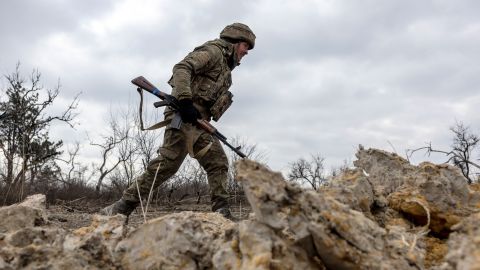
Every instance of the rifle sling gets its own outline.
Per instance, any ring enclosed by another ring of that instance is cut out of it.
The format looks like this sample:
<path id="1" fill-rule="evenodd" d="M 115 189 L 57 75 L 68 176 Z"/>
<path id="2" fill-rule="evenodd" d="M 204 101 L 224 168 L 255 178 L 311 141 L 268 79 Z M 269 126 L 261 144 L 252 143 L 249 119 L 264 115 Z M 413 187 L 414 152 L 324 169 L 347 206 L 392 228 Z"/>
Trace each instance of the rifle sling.
<path id="1" fill-rule="evenodd" d="M 167 119 L 157 123 L 147 128 L 144 128 L 143 119 L 142 114 L 143 116 L 143 89 L 139 88 L 137 88 L 137 92 L 139 93 L 140 97 L 139 112 L 140 128 L 142 131 L 149 130 L 153 130 L 161 128 L 166 126 L 170 124 L 172 120 L 173 119 Z"/>
<path id="2" fill-rule="evenodd" d="M 206 146 L 201 149 L 196 153 L 194 151 L 194 145 L 201 135 L 201 132 L 198 131 L 198 128 L 192 125 L 186 125 L 182 126 L 182 131 L 185 135 L 186 146 L 188 154 L 193 158 L 198 159 L 202 158 L 205 154 L 209 151 L 213 144 L 213 141 L 210 141 Z"/>
<path id="3" fill-rule="evenodd" d="M 186 138 L 187 150 L 189 154 L 192 158 L 199 159 L 203 157 L 210 149 L 214 142 L 211 142 L 206 146 L 200 150 L 195 154 L 193 150 L 193 146 L 197 138 L 194 138 L 193 131 L 191 128 L 185 128 L 184 133 L 186 134 Z M 142 120 L 143 110 L 143 89 L 137 87 L 137 90 L 140 96 L 139 113 L 140 127 L 142 131 L 158 129 L 164 127 L 168 125 L 172 122 L 172 119 L 167 119 L 153 125 L 147 128 L 144 128 L 143 119 Z"/>

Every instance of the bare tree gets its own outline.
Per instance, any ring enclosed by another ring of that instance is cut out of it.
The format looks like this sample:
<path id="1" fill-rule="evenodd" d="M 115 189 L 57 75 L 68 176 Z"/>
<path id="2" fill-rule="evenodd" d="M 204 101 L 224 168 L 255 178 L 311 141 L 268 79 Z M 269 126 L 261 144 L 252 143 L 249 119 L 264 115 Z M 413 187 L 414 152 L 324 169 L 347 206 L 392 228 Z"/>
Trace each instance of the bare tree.
<path id="1" fill-rule="evenodd" d="M 411 157 L 416 152 L 422 150 L 426 151 L 427 155 L 434 153 L 440 153 L 447 156 L 445 163 L 451 163 L 459 168 L 470 184 L 474 181 L 475 177 L 473 171 L 473 167 L 478 171 L 480 167 L 478 163 L 472 161 L 472 153 L 478 146 L 480 138 L 476 135 L 471 133 L 468 126 L 466 126 L 461 122 L 456 122 L 454 126 L 449 129 L 454 133 L 451 151 L 440 150 L 433 148 L 431 141 L 427 146 L 411 150 L 407 150 L 407 157 Z"/>
<path id="2" fill-rule="evenodd" d="M 161 141 L 161 134 L 158 132 L 148 132 L 142 131 L 138 129 L 135 134 L 135 142 L 138 148 L 139 155 L 142 163 L 143 170 L 146 170 L 149 163 L 155 156 L 158 148 Z"/>
<path id="3" fill-rule="evenodd" d="M 142 130 L 143 124 L 141 118 L 145 118 L 143 119 L 150 122 L 155 121 L 163 116 L 160 109 L 156 108 L 152 111 L 148 110 L 148 106 L 137 111 L 130 109 L 134 107 L 131 103 L 128 110 L 129 120 L 133 119 L 136 127 L 137 127 L 134 133 L 134 138 L 136 146 L 137 144 L 139 158 L 141 159 L 143 170 L 146 170 L 149 163 L 156 155 L 159 147 L 162 140 L 162 136 L 163 130 L 155 129 L 157 130 Z M 140 107 L 142 104 L 140 102 Z"/>
<path id="4" fill-rule="evenodd" d="M 137 125 L 136 121 L 132 123 L 131 119 L 137 119 L 134 115 L 134 111 L 132 110 L 130 105 L 124 114 L 120 114 L 120 120 L 121 122 L 120 127 L 122 130 L 121 132 L 127 135 L 127 138 L 120 143 L 118 149 L 118 153 L 119 157 L 122 161 L 122 165 L 123 181 L 121 181 L 127 185 L 132 184 L 134 177 L 138 174 L 139 168 L 138 163 L 138 159 L 142 158 L 144 153 L 146 149 L 145 145 L 140 144 L 140 142 L 145 142 L 145 140 L 139 140 L 138 138 L 141 134 L 138 133 Z M 153 149 L 153 146 L 148 146 L 152 149 Z M 129 135 L 133 134 L 133 136 Z"/>
<path id="5" fill-rule="evenodd" d="M 233 196 L 233 200 L 235 204 L 237 203 L 239 198 L 243 198 L 244 192 L 242 186 L 237 183 L 236 179 L 237 173 L 235 169 L 235 163 L 241 159 L 233 150 L 227 149 L 227 154 L 229 161 L 229 167 L 227 183 L 227 191 Z M 260 150 L 257 144 L 248 142 L 247 138 L 241 138 L 237 136 L 231 139 L 231 144 L 235 146 L 240 146 L 241 151 L 246 155 L 246 158 L 261 163 L 266 166 L 266 153 Z"/>
<path id="6" fill-rule="evenodd" d="M 337 177 L 335 176 L 340 175 L 344 173 L 350 168 L 350 163 L 352 163 L 346 160 L 348 159 L 344 159 L 342 164 L 338 166 L 334 167 L 332 167 L 331 172 L 331 176 L 333 177 Z"/>
<path id="7" fill-rule="evenodd" d="M 75 142 L 74 147 L 67 150 L 67 155 L 66 159 L 58 158 L 57 160 L 61 161 L 67 166 L 62 170 L 63 174 L 60 174 L 59 179 L 65 184 L 69 184 L 78 180 L 82 178 L 81 175 L 87 170 L 86 166 L 82 166 L 79 162 L 76 161 L 80 148 L 79 142 Z"/>
<path id="8" fill-rule="evenodd" d="M 79 149 L 80 151 L 80 146 L 79 142 L 76 142 L 73 149 L 68 149 L 68 158 L 65 162 L 69 165 L 69 169 L 67 173 L 66 174 L 65 180 L 70 183 L 73 178 L 74 180 L 74 174 L 78 166 L 80 166 L 81 165 L 77 162 L 76 161 L 77 156 L 78 158 Z"/>
<path id="9" fill-rule="evenodd" d="M 184 178 L 188 184 L 191 191 L 192 195 L 196 196 L 196 204 L 200 203 L 201 197 L 208 194 L 208 186 L 207 175 L 205 171 L 198 162 L 191 158 L 187 158 L 179 175 L 183 175 Z"/>
<path id="10" fill-rule="evenodd" d="M 472 168 L 470 167 L 477 165 L 471 161 L 472 157 L 472 153 L 478 145 L 480 137 L 469 132 L 469 127 L 465 126 L 462 122 L 457 122 L 454 126 L 449 129 L 454 133 L 452 148 L 452 152 L 454 153 L 452 160 L 453 164 L 461 169 L 463 175 L 467 178 L 469 183 L 473 182 Z"/>
<path id="11" fill-rule="evenodd" d="M 99 147 L 101 150 L 101 154 L 102 158 L 100 164 L 96 169 L 98 172 L 98 176 L 95 189 L 98 195 L 105 178 L 123 162 L 127 161 L 135 152 L 135 148 L 125 146 L 126 141 L 129 140 L 129 136 L 131 127 L 127 125 L 125 126 L 121 126 L 111 113 L 109 127 L 109 135 L 104 135 L 101 143 L 90 142 L 91 145 Z M 123 143 L 123 149 L 121 147 Z"/>
<path id="12" fill-rule="evenodd" d="M 290 171 L 288 175 L 288 179 L 292 181 L 297 181 L 301 183 L 305 183 L 312 187 L 315 191 L 322 185 L 326 183 L 326 179 L 324 169 L 324 163 L 325 159 L 318 154 L 314 154 L 316 155 L 311 155 L 311 159 L 307 160 L 303 158 L 301 158 L 294 162 L 290 163 Z"/>

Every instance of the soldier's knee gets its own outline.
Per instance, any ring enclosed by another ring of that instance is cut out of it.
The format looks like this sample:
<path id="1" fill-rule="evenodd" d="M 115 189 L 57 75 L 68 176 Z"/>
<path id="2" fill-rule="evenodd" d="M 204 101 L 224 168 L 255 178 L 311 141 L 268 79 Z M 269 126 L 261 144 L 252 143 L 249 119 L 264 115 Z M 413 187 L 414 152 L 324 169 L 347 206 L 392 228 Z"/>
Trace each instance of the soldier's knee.
<path id="1" fill-rule="evenodd" d="M 161 147 L 158 151 L 158 156 L 149 163 L 147 168 L 148 172 L 152 174 L 158 171 L 172 172 L 176 172 L 181 165 L 184 157 L 182 155 L 181 150 L 172 149 Z"/>
<path id="2" fill-rule="evenodd" d="M 218 159 L 220 160 L 212 160 L 211 164 L 204 169 L 207 171 L 207 174 L 227 174 L 228 172 L 229 167 L 228 164 L 228 160 Z"/>

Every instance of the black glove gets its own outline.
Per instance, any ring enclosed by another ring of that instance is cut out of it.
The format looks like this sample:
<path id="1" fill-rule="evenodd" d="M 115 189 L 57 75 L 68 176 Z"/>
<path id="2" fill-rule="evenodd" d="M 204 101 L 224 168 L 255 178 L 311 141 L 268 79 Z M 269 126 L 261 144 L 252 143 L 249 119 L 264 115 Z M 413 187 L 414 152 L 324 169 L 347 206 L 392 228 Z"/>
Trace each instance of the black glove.
<path id="1" fill-rule="evenodd" d="M 197 109 L 193 106 L 193 103 L 191 99 L 181 99 L 183 100 L 179 100 L 179 112 L 183 122 L 188 123 L 196 123 L 196 120 L 200 118 L 200 114 Z"/>

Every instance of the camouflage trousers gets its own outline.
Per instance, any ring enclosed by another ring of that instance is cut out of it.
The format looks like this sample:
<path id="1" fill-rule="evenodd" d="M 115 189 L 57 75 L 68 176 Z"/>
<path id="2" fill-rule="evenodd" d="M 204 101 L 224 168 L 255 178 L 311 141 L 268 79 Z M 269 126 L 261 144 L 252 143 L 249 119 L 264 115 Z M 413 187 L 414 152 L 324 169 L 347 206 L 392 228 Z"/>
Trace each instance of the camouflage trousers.
<path id="1" fill-rule="evenodd" d="M 209 146 L 208 150 L 202 157 L 195 157 L 206 172 L 210 189 L 211 202 L 213 211 L 228 205 L 227 199 L 228 195 L 225 188 L 228 170 L 228 161 L 224 151 L 219 141 L 206 132 L 190 125 L 184 125 L 189 129 L 188 134 L 184 127 L 180 130 L 170 128 L 165 130 L 163 145 L 159 148 L 157 157 L 148 164 L 146 171 L 136 179 L 137 183 L 133 182 L 123 193 L 123 199 L 130 201 L 139 201 L 137 188 L 137 184 L 142 198 L 147 198 L 153 183 L 155 189 L 176 173 L 183 162 L 188 152 L 188 139 L 193 146 L 193 153 L 197 153 Z M 154 183 L 155 173 L 157 178 Z"/>

